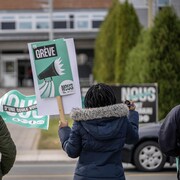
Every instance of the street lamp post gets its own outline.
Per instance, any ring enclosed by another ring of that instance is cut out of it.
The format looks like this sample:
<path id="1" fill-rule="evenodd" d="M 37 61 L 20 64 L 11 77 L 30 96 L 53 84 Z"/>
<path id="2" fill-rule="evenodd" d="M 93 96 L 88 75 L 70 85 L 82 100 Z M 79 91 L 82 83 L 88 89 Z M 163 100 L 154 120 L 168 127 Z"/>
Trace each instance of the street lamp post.
<path id="1" fill-rule="evenodd" d="M 148 0 L 148 26 L 149 28 L 152 27 L 153 23 L 153 13 L 152 15 L 153 7 L 153 0 Z"/>
<path id="2" fill-rule="evenodd" d="M 53 40 L 54 36 L 53 31 L 53 0 L 48 0 L 49 8 L 49 40 Z"/>
<path id="3" fill-rule="evenodd" d="M 53 40 L 54 36 L 53 29 L 53 0 L 37 0 L 37 1 L 41 2 L 41 7 L 46 10 L 48 10 L 49 16 L 49 40 Z"/>

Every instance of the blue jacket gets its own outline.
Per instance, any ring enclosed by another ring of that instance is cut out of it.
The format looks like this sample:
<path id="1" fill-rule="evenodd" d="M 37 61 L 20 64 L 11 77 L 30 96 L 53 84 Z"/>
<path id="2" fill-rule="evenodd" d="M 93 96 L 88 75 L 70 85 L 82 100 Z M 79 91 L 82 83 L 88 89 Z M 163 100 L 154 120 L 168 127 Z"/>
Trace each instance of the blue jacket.
<path id="1" fill-rule="evenodd" d="M 59 135 L 62 145 L 62 147 L 69 157 L 74 158 L 79 157 L 75 171 L 74 180 L 125 180 L 124 171 L 122 166 L 121 157 L 121 151 L 125 143 L 133 143 L 137 142 L 139 137 L 138 134 L 138 113 L 135 111 L 129 111 L 126 105 L 122 104 L 115 104 L 115 105 L 97 108 L 83 109 L 74 109 L 71 114 L 71 116 L 74 120 L 74 124 L 71 130 L 69 127 L 59 128 Z"/>

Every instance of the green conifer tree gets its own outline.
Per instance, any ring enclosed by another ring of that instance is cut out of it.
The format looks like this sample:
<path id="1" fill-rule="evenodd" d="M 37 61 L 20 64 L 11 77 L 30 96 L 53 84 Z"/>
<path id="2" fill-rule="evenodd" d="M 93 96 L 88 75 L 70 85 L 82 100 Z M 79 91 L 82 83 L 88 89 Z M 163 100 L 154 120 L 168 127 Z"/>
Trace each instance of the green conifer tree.
<path id="1" fill-rule="evenodd" d="M 180 97 L 180 21 L 174 10 L 170 7 L 164 7 L 157 15 L 155 19 L 154 26 L 151 33 L 150 50 L 150 54 L 148 59 L 150 64 L 150 82 L 157 82 L 159 89 L 159 118 L 164 118 L 171 108 L 179 103 Z"/>
<path id="2" fill-rule="evenodd" d="M 137 43 L 135 47 L 131 50 L 128 56 L 125 68 L 125 84 L 134 84 L 145 83 L 149 82 L 149 63 L 148 58 L 150 50 L 150 31 L 148 30 L 142 30 Z"/>
<path id="3" fill-rule="evenodd" d="M 94 61 L 93 70 L 94 79 L 99 82 L 112 83 L 124 83 L 124 75 L 127 57 L 130 50 L 136 43 L 140 30 L 140 26 L 138 18 L 132 5 L 128 4 L 128 2 L 121 4 L 118 0 L 114 0 L 109 12 L 101 27 L 95 43 L 95 57 Z"/>
<path id="4" fill-rule="evenodd" d="M 137 16 L 132 4 L 129 4 L 127 0 L 125 3 L 118 5 L 119 9 L 117 13 L 118 13 L 118 18 L 116 19 L 117 23 L 116 32 L 116 37 L 117 41 L 116 48 L 115 69 L 115 82 L 118 83 L 124 83 L 125 81 L 125 70 L 127 58 L 130 51 L 136 44 L 138 36 L 140 32 L 140 24 Z"/>
<path id="5" fill-rule="evenodd" d="M 114 81 L 114 69 L 115 51 L 116 41 L 115 37 L 114 32 L 116 28 L 115 20 L 117 15 L 116 13 L 117 5 L 117 0 L 114 0 L 112 6 L 109 11 L 105 19 L 100 28 L 100 30 L 96 39 L 95 46 L 95 54 L 93 70 L 94 79 L 99 82 L 109 83 L 113 83 Z"/>

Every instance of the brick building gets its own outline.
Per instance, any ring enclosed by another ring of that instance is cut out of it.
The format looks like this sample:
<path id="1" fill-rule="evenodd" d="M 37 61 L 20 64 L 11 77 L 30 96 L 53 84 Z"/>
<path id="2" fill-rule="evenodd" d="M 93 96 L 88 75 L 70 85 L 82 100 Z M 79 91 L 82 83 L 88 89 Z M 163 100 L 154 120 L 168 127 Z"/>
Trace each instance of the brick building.
<path id="1" fill-rule="evenodd" d="M 78 67 L 81 85 L 89 85 L 92 76 L 92 66 L 94 54 L 94 43 L 100 24 L 104 19 L 113 0 L 37 0 L 6 0 L 4 1 L 0 1 L 0 87 L 20 87 L 33 86 L 30 76 L 30 64 L 27 43 L 38 41 L 44 41 L 53 38 L 53 39 L 62 38 L 74 38 L 78 63 Z M 129 0 L 134 6 L 140 21 L 144 27 L 148 27 L 148 2 L 152 1 L 152 16 L 156 15 L 156 12 L 167 4 L 170 4 L 174 6 L 178 14 L 180 15 L 180 0 Z"/>

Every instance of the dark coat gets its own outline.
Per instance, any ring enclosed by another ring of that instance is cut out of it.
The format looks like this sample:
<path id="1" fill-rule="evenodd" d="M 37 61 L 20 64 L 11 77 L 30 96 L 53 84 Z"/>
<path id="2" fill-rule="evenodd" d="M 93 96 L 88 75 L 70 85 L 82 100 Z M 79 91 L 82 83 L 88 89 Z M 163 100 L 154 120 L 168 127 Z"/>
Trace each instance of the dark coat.
<path id="1" fill-rule="evenodd" d="M 5 123 L 1 117 L 0 115 L 0 151 L 1 155 L 0 170 L 0 180 L 1 180 L 4 175 L 7 174 L 12 167 L 15 161 L 16 153 L 16 147 L 11 137 L 7 127 Z"/>
<path id="2" fill-rule="evenodd" d="M 168 156 L 172 156 L 177 157 L 175 156 L 180 156 L 180 105 L 179 105 L 175 107 L 169 112 L 160 128 L 159 135 L 159 144 L 162 152 Z"/>
<path id="3" fill-rule="evenodd" d="M 74 158 L 79 157 L 75 171 L 74 180 L 125 180 L 124 171 L 122 166 L 121 157 L 121 151 L 125 143 L 134 143 L 138 141 L 138 113 L 135 111 L 129 111 L 126 105 L 122 104 L 118 104 L 114 105 L 100 108 L 80 109 L 74 109 L 71 116 L 75 121 L 71 130 L 69 127 L 59 128 L 59 136 L 64 150 L 68 155 L 69 157 Z M 128 112 L 129 114 L 129 120 L 128 117 Z"/>

